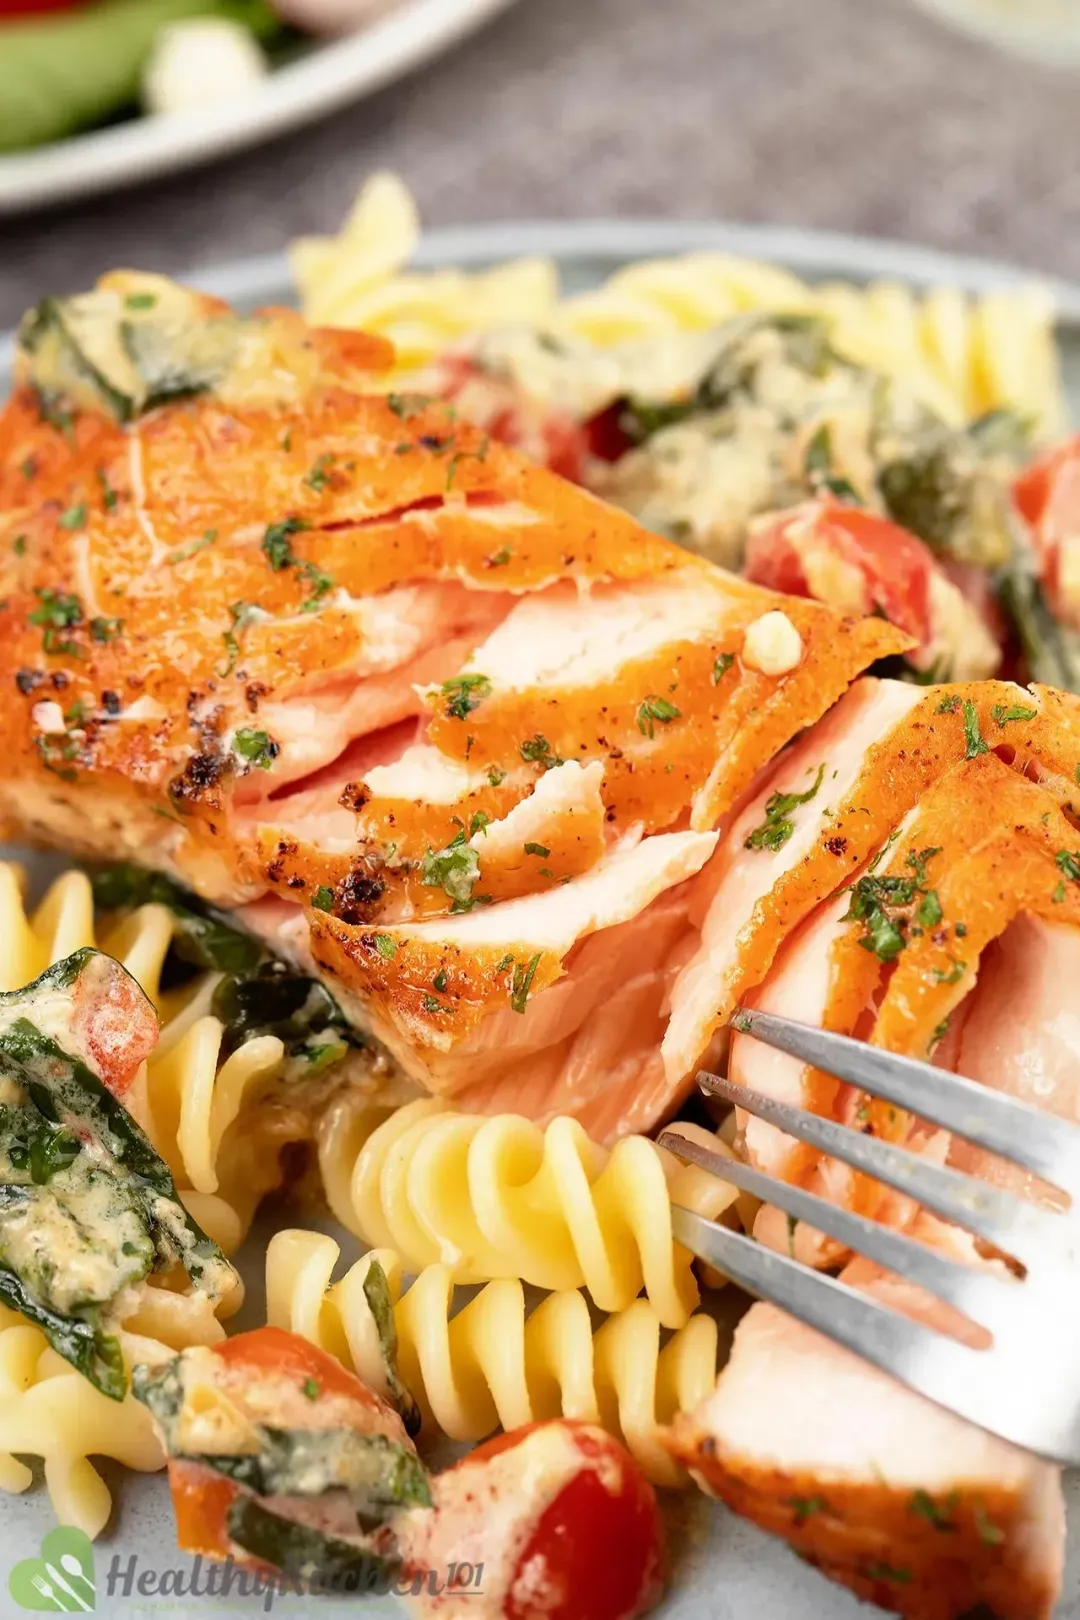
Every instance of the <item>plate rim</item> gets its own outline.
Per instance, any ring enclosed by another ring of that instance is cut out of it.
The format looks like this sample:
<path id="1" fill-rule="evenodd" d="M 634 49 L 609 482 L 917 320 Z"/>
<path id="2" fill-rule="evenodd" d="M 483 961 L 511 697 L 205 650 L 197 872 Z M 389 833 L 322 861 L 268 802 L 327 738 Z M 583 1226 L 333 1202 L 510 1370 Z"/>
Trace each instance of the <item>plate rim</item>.
<path id="1" fill-rule="evenodd" d="M 615 263 L 703 251 L 719 251 L 779 264 L 812 281 L 840 279 L 861 283 L 895 279 L 920 290 L 947 284 L 975 293 L 1037 285 L 1053 299 L 1057 326 L 1064 331 L 1080 331 L 1080 283 L 987 257 L 961 254 L 892 239 L 768 223 L 607 218 L 599 220 L 488 222 L 426 230 L 408 266 L 417 269 L 452 267 L 479 269 L 515 258 L 534 256 L 553 258 L 558 266 L 577 261 L 608 259 Z M 293 285 L 286 251 L 238 257 L 176 273 L 181 280 L 228 301 L 250 306 L 280 299 L 283 290 Z M 0 332 L 0 389 L 9 388 L 15 333 Z M 514 0 L 483 0 L 488 4 L 508 4 Z"/>
<path id="2" fill-rule="evenodd" d="M 149 116 L 0 157 L 0 219 L 145 181 L 238 151 L 332 113 L 383 88 L 440 55 L 518 1 L 514 0 L 404 0 L 403 4 L 350 38 L 326 40 L 305 57 L 276 69 L 236 106 L 225 104 L 187 113 Z"/>

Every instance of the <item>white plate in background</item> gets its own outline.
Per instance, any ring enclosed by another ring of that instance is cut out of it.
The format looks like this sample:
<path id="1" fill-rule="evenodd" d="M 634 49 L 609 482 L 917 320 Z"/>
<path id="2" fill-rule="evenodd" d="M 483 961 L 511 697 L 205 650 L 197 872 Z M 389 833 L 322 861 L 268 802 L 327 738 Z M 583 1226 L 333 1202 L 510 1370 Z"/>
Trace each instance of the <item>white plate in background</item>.
<path id="1" fill-rule="evenodd" d="M 318 44 L 296 60 L 273 70 L 266 79 L 236 101 L 184 114 L 138 117 L 39 147 L 0 156 L 0 217 L 144 181 L 269 140 L 371 94 L 442 53 L 515 0 L 402 0 L 393 11 L 349 38 Z"/>

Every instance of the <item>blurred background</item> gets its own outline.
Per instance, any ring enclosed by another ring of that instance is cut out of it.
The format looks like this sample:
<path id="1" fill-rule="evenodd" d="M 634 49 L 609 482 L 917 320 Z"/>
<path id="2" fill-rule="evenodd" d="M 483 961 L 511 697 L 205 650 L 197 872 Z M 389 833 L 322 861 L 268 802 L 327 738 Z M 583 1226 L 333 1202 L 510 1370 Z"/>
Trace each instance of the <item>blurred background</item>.
<path id="1" fill-rule="evenodd" d="M 908 0 L 524 0 L 490 5 L 480 26 L 429 61 L 372 95 L 243 150 L 176 173 L 159 149 L 146 160 L 151 179 L 34 208 L 36 174 L 57 196 L 86 158 L 80 142 L 23 151 L 31 124 L 34 140 L 54 129 L 56 96 L 49 75 L 60 72 L 60 95 L 82 88 L 78 119 L 110 123 L 141 78 L 143 99 L 192 121 L 194 100 L 238 101 L 263 73 L 263 51 L 280 71 L 322 52 L 329 66 L 357 46 L 312 45 L 312 29 L 343 24 L 332 0 L 289 0 L 290 27 L 283 34 L 256 0 L 213 0 L 234 31 L 223 58 L 189 35 L 171 44 L 147 79 L 148 20 L 189 11 L 192 0 L 124 0 L 127 85 L 110 81 L 86 104 L 86 77 L 100 75 L 101 17 L 92 36 L 71 34 L 72 15 L 12 22 L 7 11 L 59 0 L 0 0 L 0 285 L 0 328 L 45 291 L 72 291 L 114 263 L 178 272 L 241 255 L 280 249 L 296 233 L 336 228 L 364 176 L 377 167 L 398 171 L 414 191 L 428 225 L 499 219 L 625 216 L 782 222 L 898 238 L 990 256 L 1080 279 L 1080 171 L 1076 73 L 1056 63 L 1074 49 L 1070 0 L 943 0 L 924 9 Z M 941 20 L 944 12 L 1019 35 L 1020 50 L 1005 49 Z M 399 28 L 414 0 L 382 0 L 371 29 Z M 157 121 L 137 118 L 104 131 L 112 146 Z M 22 186 L 20 211 L 3 202 L 5 172 Z M 67 59 L 41 70 L 53 40 Z M 116 79 L 116 51 L 103 52 Z"/>

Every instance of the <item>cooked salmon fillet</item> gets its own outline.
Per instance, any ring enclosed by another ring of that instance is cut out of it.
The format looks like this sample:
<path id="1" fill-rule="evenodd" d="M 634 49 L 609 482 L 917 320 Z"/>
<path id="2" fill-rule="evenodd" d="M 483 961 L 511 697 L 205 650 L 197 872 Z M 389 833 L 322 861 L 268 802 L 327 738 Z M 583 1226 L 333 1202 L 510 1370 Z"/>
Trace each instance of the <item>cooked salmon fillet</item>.
<path id="1" fill-rule="evenodd" d="M 665 1065 L 674 1083 L 701 1059 L 741 997 L 762 982 L 784 937 L 821 902 L 855 876 L 917 802 L 952 765 L 988 752 L 1010 763 L 1017 774 L 1036 778 L 1061 808 L 1080 807 L 1076 770 L 1080 751 L 1080 731 L 1073 730 L 1055 692 L 993 681 L 922 689 L 906 683 L 865 679 L 858 681 L 828 715 L 783 756 L 736 819 L 696 892 L 692 912 L 700 920 L 701 944 L 673 987 L 671 1019 L 664 1040 Z"/>
<path id="2" fill-rule="evenodd" d="M 1061 736 L 1035 737 L 1050 703 L 985 704 L 986 693 L 968 693 L 967 747 L 909 807 L 894 795 L 886 812 L 864 787 L 874 848 L 857 845 L 859 867 L 841 893 L 822 899 L 783 936 L 771 894 L 757 907 L 772 965 L 747 998 L 752 1004 L 931 1061 L 1076 1121 L 1080 1119 L 1080 1029 L 1069 1002 L 1080 965 L 1080 850 L 1059 768 L 1067 757 Z M 1058 1470 L 944 1412 L 769 1305 L 755 1305 L 743 1322 L 714 1396 L 673 1426 L 672 1447 L 722 1497 L 861 1595 L 916 1620 L 953 1620 L 981 1605 L 1004 1620 L 1049 1616 L 1060 1590 L 1065 1527 Z M 736 1081 L 1038 1200 L 1054 1194 L 1017 1168 L 739 1033 L 736 1015 L 728 1068 Z M 967 1265 L 993 1265 L 971 1238 L 920 1211 L 917 1205 L 748 1115 L 743 1146 L 752 1164 L 940 1248 Z M 989 1336 L 924 1294 L 859 1259 L 849 1260 L 841 1279 L 899 1310 L 982 1346 Z M 813 1265 L 836 1265 L 847 1258 L 839 1245 L 765 1205 L 755 1220 L 754 1236 Z M 792 755 L 787 770 L 797 770 L 847 705 L 849 742 L 882 696 L 852 694 Z M 982 725 L 995 709 L 1021 736 L 1007 763 L 989 748 Z M 812 863 L 820 830 L 800 827 L 799 861 Z M 891 790 L 903 773 L 894 756 L 884 784 Z"/>
<path id="3" fill-rule="evenodd" d="M 983 1612 L 1000 1620 L 1050 1620 L 1062 1583 L 1066 1523 L 1059 1470 L 934 1405 L 771 1305 L 755 1304 L 737 1328 L 731 1356 L 714 1392 L 694 1413 L 677 1416 L 668 1440 L 673 1453 L 733 1509 L 789 1541 L 799 1554 L 866 1600 L 913 1620 L 956 1620 Z M 895 1306 L 898 1284 L 865 1280 L 866 1292 Z"/>
<path id="4" fill-rule="evenodd" d="M 537 1116 L 569 1108 L 609 1135 L 653 1120 L 677 1091 L 658 1061 L 672 979 L 695 949 L 686 887 L 712 854 L 722 820 L 791 738 L 820 719 L 871 661 L 906 649 L 910 638 L 880 619 L 851 618 L 728 576 L 459 420 L 452 406 L 372 385 L 392 357 L 382 340 L 306 328 L 296 315 L 272 309 L 247 318 L 162 279 L 122 272 L 79 299 L 44 301 L 22 326 L 15 393 L 0 422 L 0 719 L 8 746 L 0 809 L 8 835 L 165 870 L 323 976 L 356 1023 L 380 1036 L 415 1081 L 497 1108 L 524 1094 Z"/>

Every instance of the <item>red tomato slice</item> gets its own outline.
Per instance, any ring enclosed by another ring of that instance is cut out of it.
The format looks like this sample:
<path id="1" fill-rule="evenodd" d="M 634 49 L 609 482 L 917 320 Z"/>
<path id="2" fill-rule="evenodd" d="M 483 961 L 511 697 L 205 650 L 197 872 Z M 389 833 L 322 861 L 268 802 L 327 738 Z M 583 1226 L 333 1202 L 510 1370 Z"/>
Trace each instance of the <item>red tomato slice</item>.
<path id="1" fill-rule="evenodd" d="M 384 1428 L 387 1415 L 397 1427 L 400 1422 L 383 1400 L 326 1351 L 281 1328 L 268 1326 L 224 1340 L 212 1348 L 215 1356 L 241 1376 L 245 1384 L 257 1383 L 261 1375 L 294 1380 L 299 1388 L 312 1383 L 318 1391 L 303 1390 L 315 1415 L 320 1399 L 330 1396 L 345 1398 L 355 1408 L 350 1414 L 338 1409 L 336 1421 L 352 1421 L 361 1432 Z M 169 1464 L 169 1479 L 177 1526 L 178 1545 L 185 1550 L 223 1559 L 231 1550 L 226 1526 L 229 1509 L 237 1492 L 232 1483 L 199 1462 L 173 1459 Z M 400 1443 L 409 1444 L 404 1429 L 400 1428 Z M 380 1419 L 377 1425 L 370 1424 L 369 1413 Z"/>
<path id="2" fill-rule="evenodd" d="M 1013 486 L 1014 501 L 1021 514 L 1027 521 L 1039 563 L 1039 571 L 1051 608 L 1057 617 L 1074 626 L 1080 626 L 1080 604 L 1063 596 L 1062 585 L 1064 554 L 1069 553 L 1068 575 L 1075 578 L 1077 553 L 1080 548 L 1080 440 L 1080 435 L 1047 453 L 1020 474 Z"/>
<path id="3" fill-rule="evenodd" d="M 195 1462 L 174 1459 L 168 1463 L 168 1476 L 176 1524 L 177 1542 L 180 1549 L 191 1553 L 224 1560 L 232 1550 L 227 1530 L 228 1514 L 239 1488 L 212 1470 Z"/>
<path id="4" fill-rule="evenodd" d="M 295 1378 L 299 1385 L 312 1378 L 324 1394 L 335 1394 L 354 1400 L 370 1410 L 385 1410 L 384 1403 L 354 1373 L 348 1372 L 335 1357 L 298 1335 L 274 1326 L 266 1326 L 225 1340 L 214 1346 L 214 1353 L 228 1364 Z"/>
<path id="5" fill-rule="evenodd" d="M 1013 485 L 1013 496 L 1016 506 L 1028 524 L 1034 526 L 1041 520 L 1058 474 L 1067 464 L 1080 460 L 1080 434 L 1046 452 L 1018 474 Z"/>
<path id="6" fill-rule="evenodd" d="M 841 609 L 866 613 L 878 609 L 890 620 L 925 645 L 931 634 L 929 586 L 938 565 L 928 547 L 913 534 L 865 509 L 823 497 L 787 512 L 754 531 L 748 542 L 745 574 L 750 580 L 790 594 L 813 596 Z"/>
<path id="7" fill-rule="evenodd" d="M 477 424 L 497 440 L 530 456 L 537 462 L 573 482 L 582 483 L 588 443 L 586 431 L 569 413 L 546 406 L 525 394 L 511 381 L 488 374 L 468 355 L 448 355 L 439 362 L 439 390 L 450 400 L 456 399 L 469 383 L 477 384 L 477 394 L 483 409 L 473 414 Z"/>
<path id="8" fill-rule="evenodd" d="M 513 1501 L 520 1505 L 518 1520 L 509 1524 L 499 1515 L 499 1533 L 518 1549 L 511 1569 L 499 1578 L 500 1606 L 483 1609 L 500 1620 L 633 1620 L 653 1607 L 663 1591 L 667 1565 L 664 1532 L 655 1493 L 625 1448 L 601 1430 L 585 1423 L 563 1421 L 528 1425 L 481 1445 L 452 1470 L 469 1483 L 464 1501 L 484 1503 L 483 1466 L 513 1450 L 522 1450 L 522 1474 L 514 1480 Z M 570 1436 L 582 1464 L 541 1508 L 529 1501 L 528 1482 L 543 1472 L 529 1456 L 532 1441 L 555 1428 Z M 460 1536 L 463 1504 L 451 1495 L 445 1505 L 447 1543 Z M 493 1546 L 486 1564 L 501 1570 L 498 1548 Z"/>

